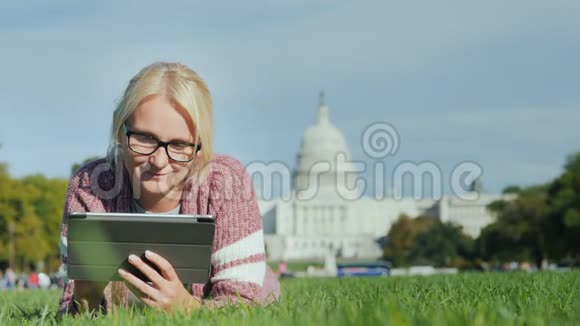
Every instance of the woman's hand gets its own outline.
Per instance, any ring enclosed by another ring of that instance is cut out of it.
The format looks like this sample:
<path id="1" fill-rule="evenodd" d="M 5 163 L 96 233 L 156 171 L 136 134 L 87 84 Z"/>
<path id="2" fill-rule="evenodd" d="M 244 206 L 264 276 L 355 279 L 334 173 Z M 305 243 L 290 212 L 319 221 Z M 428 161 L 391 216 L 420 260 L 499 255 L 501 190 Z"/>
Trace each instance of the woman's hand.
<path id="1" fill-rule="evenodd" d="M 171 264 L 161 256 L 150 251 L 145 251 L 145 257 L 159 268 L 161 275 L 139 257 L 131 254 L 127 260 L 151 280 L 152 285 L 148 284 L 134 275 L 124 270 L 119 269 L 119 274 L 129 285 L 134 290 L 134 294 L 142 301 L 146 304 L 157 309 L 169 311 L 182 310 L 190 311 L 201 307 L 201 301 L 192 296 L 184 287 Z"/>

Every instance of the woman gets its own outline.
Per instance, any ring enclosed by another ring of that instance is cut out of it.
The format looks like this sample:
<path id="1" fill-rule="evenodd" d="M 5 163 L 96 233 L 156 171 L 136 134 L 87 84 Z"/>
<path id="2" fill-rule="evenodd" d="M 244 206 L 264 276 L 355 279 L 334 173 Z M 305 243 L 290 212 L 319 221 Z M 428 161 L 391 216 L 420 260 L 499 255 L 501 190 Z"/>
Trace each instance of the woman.
<path id="1" fill-rule="evenodd" d="M 196 73 L 183 64 L 161 62 L 147 66 L 131 80 L 113 115 L 110 146 L 106 158 L 83 165 L 71 179 L 67 193 L 61 231 L 61 255 L 66 268 L 67 216 L 72 212 L 142 212 L 196 214 L 209 214 L 214 216 L 216 225 L 211 262 L 212 268 L 210 281 L 206 284 L 190 284 L 185 289 L 170 263 L 155 253 L 147 252 L 146 257 L 158 266 L 162 273 L 156 272 L 138 257 L 131 255 L 128 260 L 152 280 L 151 286 L 121 269 L 118 274 L 125 280 L 102 283 L 69 280 L 60 301 L 60 313 L 75 313 L 81 310 L 99 308 L 107 312 L 118 305 L 128 306 L 133 296 L 154 308 L 168 311 L 183 309 L 190 311 L 203 306 L 218 307 L 229 303 L 266 304 L 280 298 L 279 282 L 266 264 L 262 231 L 262 223 L 250 177 L 240 162 L 234 158 L 212 152 L 213 134 L 212 102 L 207 86 Z"/>

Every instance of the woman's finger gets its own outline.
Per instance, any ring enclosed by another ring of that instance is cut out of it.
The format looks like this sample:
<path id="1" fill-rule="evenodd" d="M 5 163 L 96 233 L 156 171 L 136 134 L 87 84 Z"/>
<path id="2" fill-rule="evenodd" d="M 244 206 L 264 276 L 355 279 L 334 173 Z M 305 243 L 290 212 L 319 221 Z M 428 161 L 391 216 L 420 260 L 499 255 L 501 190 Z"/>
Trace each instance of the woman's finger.
<path id="1" fill-rule="evenodd" d="M 175 281 L 179 279 L 173 267 L 166 259 L 159 255 L 149 250 L 145 250 L 145 257 L 154 263 L 160 270 L 163 276 L 169 281 Z"/>
<path id="2" fill-rule="evenodd" d="M 121 277 L 126 281 L 134 288 L 142 294 L 154 300 L 158 297 L 159 291 L 141 280 L 134 275 L 122 269 L 119 269 L 118 272 Z"/>
<path id="3" fill-rule="evenodd" d="M 130 263 L 138 269 L 152 282 L 160 287 L 167 281 L 156 271 L 148 264 L 139 257 L 135 255 L 131 254 L 128 259 Z"/>
<path id="4" fill-rule="evenodd" d="M 133 293 L 133 295 L 144 303 L 148 305 L 148 306 L 157 307 L 159 306 L 159 303 L 155 300 L 153 299 L 149 296 L 143 293 L 132 285 L 128 283 L 125 285 L 128 287 L 129 291 Z"/>

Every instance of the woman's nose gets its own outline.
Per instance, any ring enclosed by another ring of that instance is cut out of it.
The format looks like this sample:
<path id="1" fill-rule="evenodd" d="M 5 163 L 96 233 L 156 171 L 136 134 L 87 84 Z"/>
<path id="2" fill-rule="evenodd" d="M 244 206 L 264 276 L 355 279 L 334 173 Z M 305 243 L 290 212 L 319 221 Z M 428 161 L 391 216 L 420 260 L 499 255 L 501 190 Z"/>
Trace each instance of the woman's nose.
<path id="1" fill-rule="evenodd" d="M 154 166 L 158 169 L 162 168 L 168 164 L 169 158 L 164 147 L 159 147 L 155 152 L 150 155 L 149 159 L 149 163 Z"/>

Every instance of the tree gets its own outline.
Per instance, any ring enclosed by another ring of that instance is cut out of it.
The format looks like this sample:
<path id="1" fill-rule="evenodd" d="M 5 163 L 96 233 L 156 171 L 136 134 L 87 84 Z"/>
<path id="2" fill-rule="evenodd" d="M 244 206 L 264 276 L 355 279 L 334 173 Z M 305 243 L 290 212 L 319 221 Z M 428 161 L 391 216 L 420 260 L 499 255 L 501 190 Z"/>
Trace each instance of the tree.
<path id="1" fill-rule="evenodd" d="M 4 175 L 8 175 L 8 166 L 5 162 L 1 162 L 0 160 L 0 176 Z M 0 151 L 2 147 L 2 144 L 0 144 Z"/>
<path id="2" fill-rule="evenodd" d="M 58 260 L 60 224 L 67 185 L 67 181 L 60 179 L 49 179 L 41 175 L 34 175 L 19 179 L 12 178 L 8 173 L 5 165 L 0 162 L 0 261 L 9 262 L 15 266 L 11 267 L 21 270 L 31 263 L 35 264 L 41 260 L 48 262 L 47 266 L 49 270 L 56 270 L 59 264 Z"/>
<path id="3" fill-rule="evenodd" d="M 469 261 L 475 259 L 474 244 L 474 240 L 464 233 L 461 226 L 448 222 L 442 223 L 437 219 L 430 227 L 417 235 L 415 247 L 411 254 L 411 261 L 425 262 L 432 265 L 439 266 L 467 267 Z"/>
<path id="4" fill-rule="evenodd" d="M 9 177 L 7 174 L 0 174 L 0 250 L 0 260 L 8 261 L 10 258 L 10 225 L 16 221 L 18 216 L 17 205 L 19 199 L 16 193 L 18 186 L 17 182 Z"/>
<path id="5" fill-rule="evenodd" d="M 23 185 L 37 189 L 30 201 L 36 215 L 42 220 L 42 227 L 47 244 L 47 246 L 52 249 L 47 253 L 47 267 L 50 269 L 56 269 L 59 265 L 59 244 L 60 224 L 62 217 L 63 209 L 67 187 L 67 181 L 65 180 L 56 178 L 50 179 L 42 175 L 32 175 L 22 179 Z"/>
<path id="6" fill-rule="evenodd" d="M 565 166 L 564 172 L 555 180 L 551 184 L 548 191 L 548 203 L 550 207 L 549 219 L 550 249 L 552 254 L 559 258 L 567 256 L 573 259 L 580 260 L 580 152 L 570 155 L 567 159 Z"/>
<path id="7" fill-rule="evenodd" d="M 502 200 L 493 202 L 488 205 L 488 209 L 496 214 L 498 220 L 483 229 L 478 241 L 480 249 L 485 259 L 504 261 L 511 260 L 533 260 L 539 269 L 548 253 L 548 245 L 546 235 L 547 217 L 548 207 L 546 201 L 545 186 L 538 186 L 520 190 L 517 198 L 511 201 Z"/>
<path id="8" fill-rule="evenodd" d="M 424 265 L 466 267 L 476 258 L 474 240 L 462 232 L 462 227 L 448 222 L 443 223 L 439 220 L 431 217 L 421 216 L 414 219 L 402 214 L 397 222 L 393 224 L 387 236 L 386 245 L 384 249 L 384 258 L 391 261 L 395 266 Z"/>
<path id="9" fill-rule="evenodd" d="M 16 259 L 15 263 L 21 267 L 37 261 L 46 257 L 50 249 L 46 240 L 47 238 L 44 232 L 41 219 L 36 214 L 34 208 L 31 203 L 32 199 L 38 191 L 32 187 L 24 185 L 20 180 L 12 179 L 8 176 L 4 176 L 1 183 L 0 194 L 0 223 L 5 235 L 1 240 L 3 247 L 10 248 L 14 248 L 14 254 Z M 6 252 L 6 256 L 1 257 L 8 260 L 11 253 Z M 11 225 L 14 225 L 14 232 L 11 232 Z"/>
<path id="10" fill-rule="evenodd" d="M 505 187 L 502 192 L 504 194 L 520 193 L 522 189 L 521 188 L 520 186 L 515 185 L 511 185 L 506 187 Z"/>
<path id="11" fill-rule="evenodd" d="M 420 217 L 413 219 L 406 215 L 402 214 L 396 222 L 391 227 L 387 237 L 387 244 L 384 250 L 384 258 L 391 261 L 395 266 L 406 266 L 410 264 L 411 253 L 415 247 L 415 241 L 417 234 L 428 228 L 434 221 L 434 219 L 429 217 Z"/>

